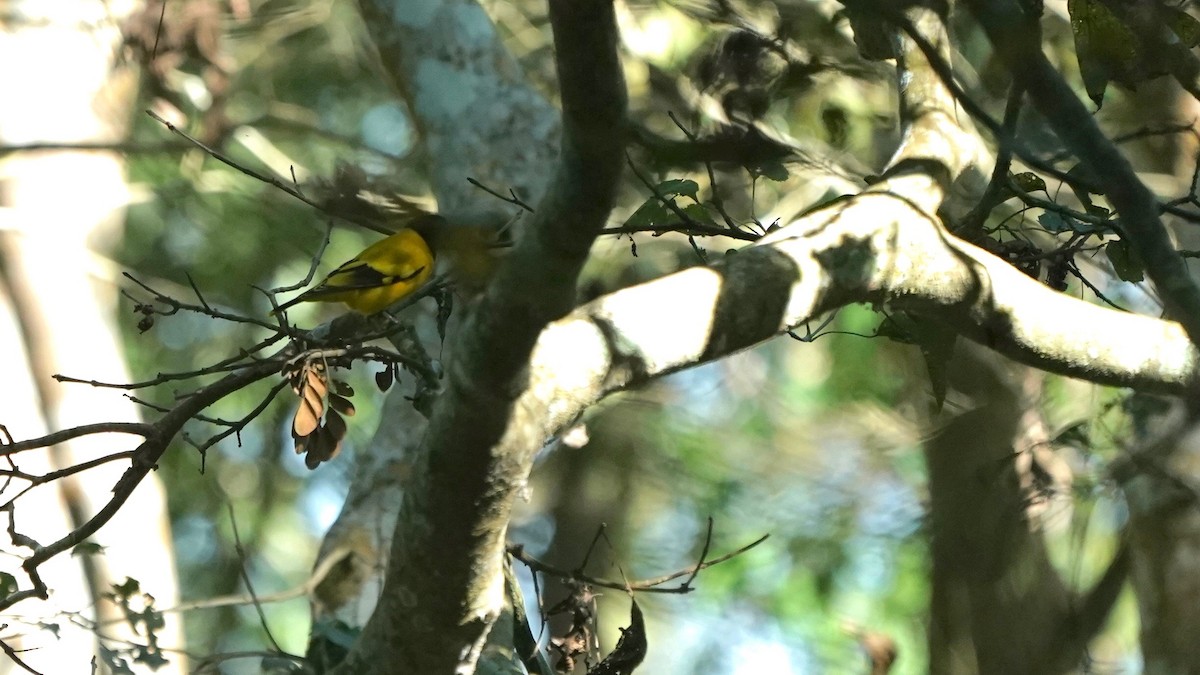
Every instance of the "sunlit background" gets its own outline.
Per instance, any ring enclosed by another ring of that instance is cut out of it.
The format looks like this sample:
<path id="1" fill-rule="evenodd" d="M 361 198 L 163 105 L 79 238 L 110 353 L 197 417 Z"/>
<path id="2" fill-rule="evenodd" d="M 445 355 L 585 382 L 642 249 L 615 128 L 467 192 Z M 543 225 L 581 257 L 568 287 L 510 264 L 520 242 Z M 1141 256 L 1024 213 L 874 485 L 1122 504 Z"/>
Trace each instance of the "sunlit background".
<path id="1" fill-rule="evenodd" d="M 655 578 L 696 563 L 712 518 L 711 559 L 769 535 L 765 543 L 700 573 L 690 594 L 638 594 L 649 623 L 648 673 L 774 674 L 870 672 L 863 640 L 880 635 L 896 644 L 895 674 L 924 673 L 929 580 L 924 463 L 921 452 L 933 399 L 920 349 L 873 336 L 884 317 L 873 307 L 848 307 L 822 326 L 614 397 L 582 419 L 573 443 L 558 446 L 543 459 L 509 536 L 530 554 L 567 570 L 579 566 L 602 525 L 605 533 L 587 560 L 589 574 L 616 581 Z M 305 652 L 310 610 L 303 592 L 320 539 L 342 506 L 355 453 L 366 452 L 383 403 L 368 367 L 351 373 L 356 409 L 343 456 L 311 472 L 291 449 L 289 401 L 281 399 L 236 438 L 230 437 L 202 457 L 180 441 L 158 471 L 168 488 L 184 605 L 244 594 L 243 568 L 264 605 L 266 627 L 252 604 L 186 610 L 187 649 L 192 655 L 264 650 L 270 633 L 285 651 Z M 223 8 L 221 50 L 231 78 L 224 112 L 231 132 L 223 147 L 231 158 L 287 181 L 329 176 L 340 161 L 392 176 L 413 195 L 428 192 L 413 123 L 381 80 L 352 3 L 329 0 L 248 0 Z M 106 270 L 116 284 L 124 270 L 164 292 L 190 297 L 193 282 L 209 303 L 258 316 L 270 309 L 262 290 L 302 280 L 326 230 L 323 219 L 306 206 L 182 144 L 166 153 L 152 145 L 180 140 L 139 113 L 127 155 L 134 198 L 118 256 Z M 858 60 L 835 2 L 787 5 L 810 22 L 793 31 L 802 44 L 843 66 L 794 84 L 768 109 L 763 122 L 838 161 L 788 166 L 788 181 L 757 178 L 741 167 L 720 167 L 716 175 L 732 212 L 746 220 L 785 221 L 883 166 L 898 138 L 895 90 L 887 67 Z M 1052 436 L 1082 422 L 1090 446 L 1062 441 L 1053 448 L 1075 475 L 1071 488 L 1048 499 L 1043 527 L 1063 576 L 1082 588 L 1097 577 L 1125 515 L 1119 497 L 1097 476 L 1128 434 L 1119 392 L 1046 376 L 1037 399 L 1026 402 L 1044 416 Z M 634 116 L 648 128 L 670 136 L 672 101 L 654 81 L 686 81 L 715 33 L 687 2 L 619 2 Z M 203 367 L 263 338 L 259 329 L 182 314 L 160 320 L 143 334 L 128 299 L 122 317 L 128 356 L 137 379 Z M 635 254 L 629 238 L 600 240 L 581 291 L 589 297 L 699 262 L 683 238 L 638 236 Z M 552 93 L 552 56 L 542 2 L 485 2 L 532 81 Z M 1136 611 L 1126 597 L 1091 650 L 1095 672 L 1137 672 Z M 610 649 L 629 619 L 629 598 L 608 589 L 597 599 L 602 654 Z M 174 74 L 188 122 L 211 102 L 201 73 L 188 62 Z M 1131 114 L 1171 116 L 1147 89 L 1138 100 L 1115 97 L 1099 116 L 1108 124 L 1127 125 Z M 1154 312 L 1153 300 L 1136 286 L 1113 281 L 1103 261 L 1095 262 L 1094 279 L 1112 298 Z M 964 26 L 965 56 L 955 67 L 985 95 L 985 44 Z M 321 272 L 356 253 L 374 235 L 342 227 L 334 230 Z M 521 570 L 531 616 L 562 599 L 562 585 Z M 1053 3 L 1046 36 L 1066 72 L 1075 69 L 1063 10 Z M 229 397 L 211 414 L 233 420 L 253 408 L 267 391 L 264 385 Z M 630 179 L 613 220 L 622 222 L 650 196 Z M 1138 154 L 1147 170 L 1170 176 L 1175 169 L 1152 146 Z M 335 308 L 304 305 L 291 315 L 302 326 L 332 317 Z M 170 404 L 176 391 L 169 384 L 138 395 L 151 403 Z M 259 673 L 261 663 L 247 658 L 222 665 L 223 673 Z M 659 178 L 692 178 L 709 189 L 707 173 L 668 169 Z M 735 242 L 699 241 L 709 256 L 725 255 Z M 746 15 L 757 21 L 774 21 L 765 3 Z M 146 93 L 140 108 L 164 108 Z M 212 432 L 195 422 L 196 438 Z"/>

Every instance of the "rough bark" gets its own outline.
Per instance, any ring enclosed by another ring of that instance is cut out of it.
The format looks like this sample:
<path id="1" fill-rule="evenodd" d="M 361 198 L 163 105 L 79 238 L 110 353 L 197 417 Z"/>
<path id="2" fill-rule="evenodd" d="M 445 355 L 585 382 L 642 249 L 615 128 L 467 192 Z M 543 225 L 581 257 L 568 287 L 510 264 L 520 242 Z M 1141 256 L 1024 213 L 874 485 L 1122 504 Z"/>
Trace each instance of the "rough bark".
<path id="1" fill-rule="evenodd" d="M 470 177 L 502 193 L 510 189 L 530 202 L 544 192 L 558 151 L 559 123 L 557 111 L 527 81 L 481 7 L 475 2 L 456 0 L 416 3 L 406 0 L 361 0 L 359 5 L 380 53 L 383 72 L 396 87 L 417 125 L 440 211 L 456 224 L 496 225 L 513 216 L 515 209 L 466 182 Z M 313 602 L 315 628 L 309 657 L 331 666 L 341 656 L 338 652 L 326 658 L 320 626 L 337 622 L 358 630 L 367 623 L 380 593 L 403 493 L 416 463 L 416 448 L 426 433 L 427 419 L 412 408 L 403 388 L 397 387 L 389 396 L 381 424 L 367 451 L 358 455 L 350 494 L 336 522 L 325 536 L 315 565 L 351 550 L 354 554 L 336 568 Z M 431 311 L 415 318 L 421 338 L 429 352 L 449 359 L 456 348 L 453 340 L 443 344 L 437 334 Z M 451 330 L 457 332 L 458 311 Z"/>
<path id="2" fill-rule="evenodd" d="M 1159 290 L 1169 314 L 1181 323 L 1193 341 L 1200 344 L 1200 289 L 1192 279 L 1182 258 L 1172 244 L 1160 218 L 1157 201 L 1113 142 L 1104 136 L 1094 116 L 1090 114 L 1071 88 L 1043 54 L 1036 19 L 1024 13 L 1016 1 L 1009 0 L 969 0 L 967 4 L 988 35 L 998 55 L 1012 73 L 1016 85 L 1026 91 L 1031 101 L 1070 151 L 1097 176 L 1104 193 L 1121 216 L 1119 225 L 1124 235 L 1145 263 L 1147 274 Z"/>
<path id="3" fill-rule="evenodd" d="M 911 51 L 907 58 L 905 141 L 880 183 L 789 224 L 756 245 L 711 266 L 691 269 L 603 297 L 542 329 L 542 323 L 567 307 L 569 294 L 562 281 L 571 279 L 588 241 L 574 227 L 601 214 L 571 180 L 558 180 L 539 208 L 537 220 L 467 318 L 448 371 L 448 391 L 439 402 L 431 429 L 412 461 L 381 602 L 342 671 L 365 672 L 386 667 L 468 671 L 501 601 L 500 548 L 513 494 L 525 483 L 534 451 L 590 405 L 609 393 L 746 348 L 850 302 L 871 302 L 906 308 L 952 325 L 967 336 L 1026 364 L 1095 381 L 1179 393 L 1196 381 L 1196 351 L 1180 324 L 1106 310 L 1052 291 L 997 258 L 948 234 L 935 215 L 953 182 L 982 160 L 981 142 L 922 55 Z M 582 129 L 566 124 L 565 165 L 601 149 L 571 144 Z M 925 13 L 921 26 L 944 50 L 945 39 L 934 16 Z M 564 80 L 565 114 L 572 115 L 569 81 Z M 560 53 L 560 67 L 570 73 L 572 57 Z"/>
<path id="4" fill-rule="evenodd" d="M 575 280 L 613 204 L 623 160 L 621 139 L 625 110 L 625 90 L 616 51 L 617 34 L 611 4 L 600 1 L 550 3 L 563 110 L 563 140 L 550 189 L 480 298 L 468 309 L 447 366 L 445 386 L 414 465 L 395 532 L 382 596 L 361 637 L 337 672 L 367 673 L 400 670 L 472 673 L 485 641 L 505 602 L 503 571 L 504 539 L 514 496 L 527 475 L 533 453 L 545 440 L 522 432 L 531 429 L 513 403 L 523 387 L 528 357 L 543 326 L 569 311 L 574 303 Z"/>

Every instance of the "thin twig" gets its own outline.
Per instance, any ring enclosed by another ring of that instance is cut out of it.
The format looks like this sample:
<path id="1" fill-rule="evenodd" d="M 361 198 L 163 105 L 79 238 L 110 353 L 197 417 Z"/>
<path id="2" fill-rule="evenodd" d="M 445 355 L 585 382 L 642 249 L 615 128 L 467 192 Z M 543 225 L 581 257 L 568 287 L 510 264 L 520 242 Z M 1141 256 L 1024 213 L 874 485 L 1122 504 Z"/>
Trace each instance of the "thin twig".
<path id="1" fill-rule="evenodd" d="M 691 588 L 691 584 L 702 569 L 711 544 L 713 531 L 713 518 L 708 516 L 707 521 L 706 534 L 699 559 L 691 575 L 683 582 L 682 586 Z"/>
<path id="2" fill-rule="evenodd" d="M 274 294 L 297 290 L 308 285 L 313 279 L 331 239 L 331 234 L 334 226 L 332 220 L 328 220 L 324 236 L 320 245 L 317 251 L 311 259 L 309 269 L 305 277 L 299 282 L 292 285 L 270 289 L 269 291 L 254 287 L 266 295 L 272 304 L 272 310 L 277 308 L 274 298 Z"/>
<path id="3" fill-rule="evenodd" d="M 165 126 L 171 132 L 187 140 L 215 159 L 246 175 L 259 181 L 277 188 L 307 204 L 319 210 L 324 210 L 320 204 L 307 198 L 297 189 L 277 179 L 264 175 L 229 158 L 222 153 L 190 135 L 151 110 L 145 110 L 149 116 Z"/>
<path id="4" fill-rule="evenodd" d="M 710 200 L 714 207 L 721 216 L 730 231 L 743 232 L 725 208 L 724 201 L 721 195 L 713 166 L 711 161 L 705 159 L 704 164 L 708 176 L 711 196 Z M 688 129 L 671 110 L 667 115 L 691 143 L 696 143 L 698 139 L 695 133 Z"/>
<path id="5" fill-rule="evenodd" d="M 278 189 L 324 213 L 331 215 L 337 215 L 329 211 L 324 205 L 305 196 L 297 187 L 291 186 L 275 178 L 264 175 L 231 159 L 222 153 L 193 137 L 166 120 L 151 110 L 145 112 L 173 133 L 182 137 L 215 159 L 248 176 Z M 368 222 L 349 221 L 383 234 L 394 234 L 382 226 Z"/>
<path id="6" fill-rule="evenodd" d="M 535 209 L 530 205 L 518 197 L 512 189 L 509 190 L 509 196 L 506 196 L 480 182 L 476 178 L 468 177 L 467 180 L 473 186 L 507 203 L 517 206 L 530 213 L 534 213 Z"/>
<path id="7" fill-rule="evenodd" d="M 627 151 L 626 156 L 627 164 L 634 174 L 661 204 L 670 210 L 682 221 L 686 223 L 691 227 L 698 225 L 697 221 L 689 216 L 686 212 L 675 203 L 674 199 L 668 199 L 658 191 L 657 187 L 638 169 Z M 693 235 L 688 234 L 689 243 L 700 260 L 707 264 L 708 260 L 705 250 L 696 243 Z"/>
<path id="8" fill-rule="evenodd" d="M 154 430 L 153 425 L 144 423 L 126 423 L 112 422 L 83 425 L 55 432 L 33 439 L 13 443 L 10 436 L 8 442 L 0 443 L 0 455 L 6 456 L 27 450 L 47 447 L 60 444 L 73 439 L 89 435 L 104 433 L 120 433 L 148 437 Z"/>
<path id="9" fill-rule="evenodd" d="M 526 553 L 520 544 L 511 545 L 507 548 L 508 554 L 534 571 L 561 579 L 587 583 L 594 586 L 616 590 L 671 594 L 684 594 L 693 591 L 694 587 L 682 584 L 666 588 L 658 588 L 662 584 L 680 577 L 694 575 L 697 569 L 705 569 L 724 562 L 757 546 L 768 539 L 770 535 L 764 535 L 755 541 L 732 552 L 693 566 L 656 578 L 629 583 L 609 580 L 588 575 L 579 570 L 570 571 L 547 564 L 536 559 Z"/>
<path id="10" fill-rule="evenodd" d="M 28 672 L 34 675 L 43 675 L 41 673 L 30 666 L 19 657 L 16 650 L 4 641 L 0 639 L 0 649 L 15 663 Z M 6 623 L 4 626 L 0 626 L 0 628 L 7 627 Z"/>
<path id="11" fill-rule="evenodd" d="M 256 595 L 250 578 L 246 568 L 246 561 L 245 552 L 240 537 L 232 504 L 226 503 L 235 542 L 235 549 L 238 555 L 240 575 L 247 590 L 260 620 L 261 625 L 275 651 L 281 653 L 283 651 L 275 639 L 268 625 L 262 605 Z"/>
<path id="12" fill-rule="evenodd" d="M 240 419 L 234 422 L 226 422 L 227 429 L 214 435 L 204 442 L 199 444 L 193 443 L 193 445 L 203 456 L 209 448 L 233 434 L 239 434 L 255 419 L 264 412 L 270 404 L 289 383 L 285 380 L 280 380 L 268 393 L 256 407 Z M 239 435 L 238 444 L 240 448 L 241 443 Z"/>
<path id="13" fill-rule="evenodd" d="M 213 311 L 211 307 L 204 298 L 190 273 L 184 273 L 187 279 L 189 284 L 201 305 L 206 311 L 211 313 Z"/>

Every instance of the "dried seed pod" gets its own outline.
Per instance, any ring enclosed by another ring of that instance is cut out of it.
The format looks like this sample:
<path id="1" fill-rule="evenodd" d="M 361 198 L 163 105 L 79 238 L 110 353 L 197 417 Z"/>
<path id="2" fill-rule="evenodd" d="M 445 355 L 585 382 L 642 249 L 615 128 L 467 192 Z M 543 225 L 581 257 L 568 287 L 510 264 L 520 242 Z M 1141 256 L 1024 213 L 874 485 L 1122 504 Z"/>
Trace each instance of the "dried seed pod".
<path id="1" fill-rule="evenodd" d="M 344 381 L 337 379 L 332 379 L 331 382 L 333 391 L 338 395 L 344 397 L 350 397 L 354 396 L 354 390 L 351 385 L 350 385 Z"/>
<path id="2" fill-rule="evenodd" d="M 331 393 L 328 397 L 328 402 L 331 409 L 340 413 L 348 417 L 354 416 L 356 412 L 354 405 L 347 399 L 340 395 Z"/>

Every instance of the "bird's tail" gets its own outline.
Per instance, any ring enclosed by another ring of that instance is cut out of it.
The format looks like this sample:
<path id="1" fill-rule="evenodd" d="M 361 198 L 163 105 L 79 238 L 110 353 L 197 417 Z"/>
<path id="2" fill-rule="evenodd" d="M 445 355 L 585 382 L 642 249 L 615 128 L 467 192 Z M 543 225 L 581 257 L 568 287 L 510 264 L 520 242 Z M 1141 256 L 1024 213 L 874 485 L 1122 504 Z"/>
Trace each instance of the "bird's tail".
<path id="1" fill-rule="evenodd" d="M 268 313 L 269 316 L 275 317 L 279 316 L 284 312 L 294 306 L 309 299 L 308 298 L 309 294 L 306 292 L 277 306 Z"/>

